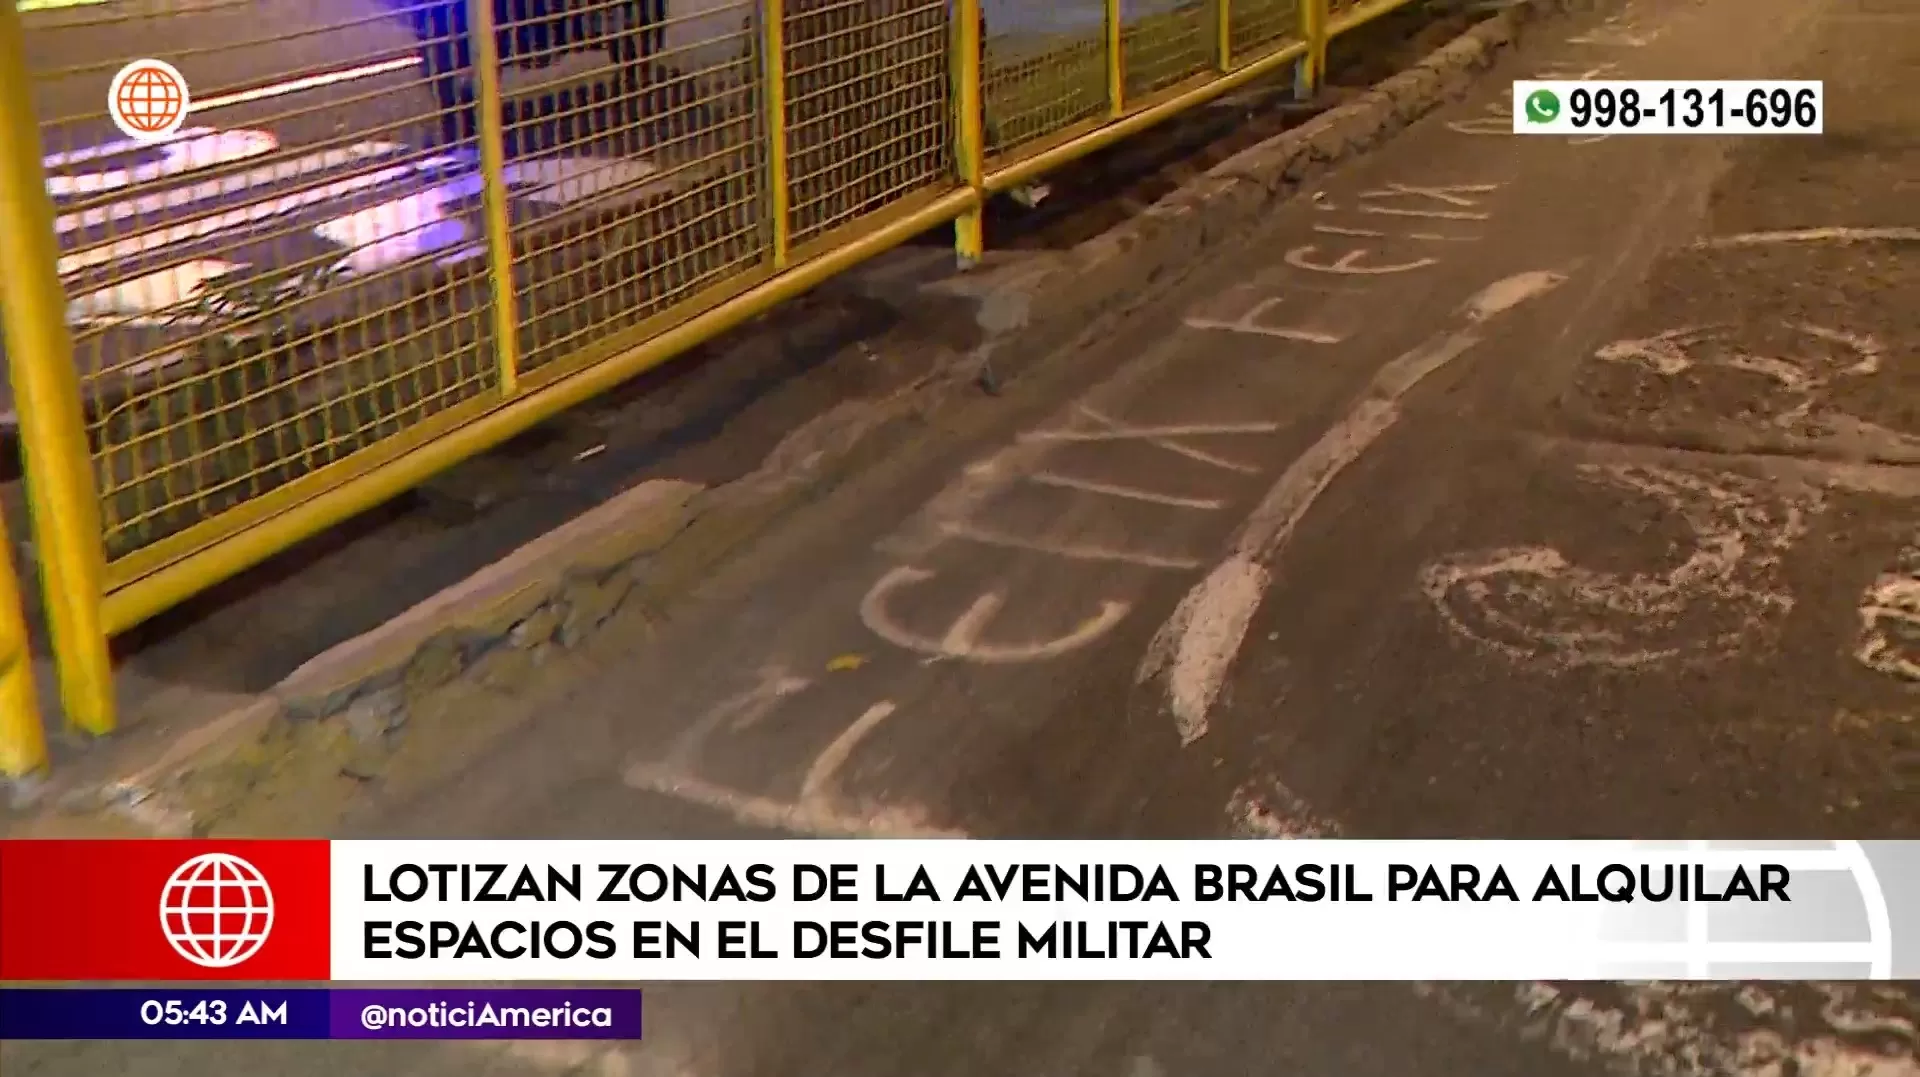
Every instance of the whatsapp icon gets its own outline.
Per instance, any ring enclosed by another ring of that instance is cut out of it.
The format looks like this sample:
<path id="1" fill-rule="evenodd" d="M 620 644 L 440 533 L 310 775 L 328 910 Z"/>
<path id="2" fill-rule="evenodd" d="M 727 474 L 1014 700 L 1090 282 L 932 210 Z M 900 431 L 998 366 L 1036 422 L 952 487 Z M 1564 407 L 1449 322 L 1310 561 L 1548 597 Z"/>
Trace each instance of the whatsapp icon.
<path id="1" fill-rule="evenodd" d="M 1525 102 L 1525 114 L 1529 122 L 1542 124 L 1551 123 L 1557 118 L 1561 110 L 1561 103 L 1556 94 L 1549 90 L 1541 89 L 1530 93 Z"/>

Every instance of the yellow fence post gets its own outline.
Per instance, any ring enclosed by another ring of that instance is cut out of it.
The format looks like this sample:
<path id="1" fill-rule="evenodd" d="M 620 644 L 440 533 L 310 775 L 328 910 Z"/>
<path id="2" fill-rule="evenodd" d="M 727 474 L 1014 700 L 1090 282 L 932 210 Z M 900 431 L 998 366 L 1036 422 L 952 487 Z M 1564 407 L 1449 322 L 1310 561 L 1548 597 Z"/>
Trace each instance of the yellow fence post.
<path id="1" fill-rule="evenodd" d="M 105 564 L 103 534 L 63 288 L 58 275 L 53 206 L 46 190 L 36 112 L 23 29 L 13 0 L 0 0 L 0 309 L 4 314 L 9 373 L 14 392 L 37 558 L 40 562 L 46 612 L 67 720 L 91 734 L 108 734 L 115 726 L 112 670 L 101 610 Z"/>
<path id="2" fill-rule="evenodd" d="M 763 97 L 766 109 L 765 125 L 768 157 L 767 177 L 771 220 L 773 263 L 775 270 L 787 269 L 791 256 L 791 193 L 789 189 L 789 135 L 787 111 L 784 18 L 785 0 L 764 0 L 760 6 L 763 23 Z"/>
<path id="3" fill-rule="evenodd" d="M 955 5 L 954 52 L 955 152 L 961 181 L 974 191 L 978 202 L 955 220 L 956 254 L 963 267 L 977 264 L 984 255 L 984 162 L 985 158 L 982 19 L 979 0 L 957 0 Z"/>
<path id="4" fill-rule="evenodd" d="M 4 521 L 0 521 L 0 776 L 20 779 L 46 767 L 47 749 L 45 733 L 37 702 L 26 621 Z"/>
<path id="5" fill-rule="evenodd" d="M 498 382 L 501 396 L 516 394 L 521 354 L 518 336 L 518 311 L 513 280 L 512 241 L 505 180 L 504 111 L 500 80 L 500 62 L 492 0 L 469 0 L 469 23 L 474 64 L 475 93 L 483 182 L 483 199 L 488 241 Z"/>
<path id="6" fill-rule="evenodd" d="M 1310 99 L 1318 93 L 1326 65 L 1330 0 L 1298 0 L 1299 35 L 1307 47 L 1295 66 L 1295 96 L 1303 100 Z"/>
<path id="7" fill-rule="evenodd" d="M 1232 0 L 1215 0 L 1216 38 L 1216 62 L 1218 71 L 1222 73 L 1229 72 L 1232 68 L 1231 14 Z"/>
<path id="8" fill-rule="evenodd" d="M 1105 9 L 1107 94 L 1110 118 L 1119 118 L 1125 114 L 1125 63 L 1123 53 L 1123 0 L 1105 0 Z"/>

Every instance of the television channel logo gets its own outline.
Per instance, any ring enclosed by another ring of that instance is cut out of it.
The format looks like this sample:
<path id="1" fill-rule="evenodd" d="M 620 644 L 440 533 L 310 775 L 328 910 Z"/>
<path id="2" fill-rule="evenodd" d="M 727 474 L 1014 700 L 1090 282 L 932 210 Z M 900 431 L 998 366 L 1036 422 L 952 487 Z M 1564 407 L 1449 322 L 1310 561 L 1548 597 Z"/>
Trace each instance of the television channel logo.
<path id="1" fill-rule="evenodd" d="M 264 946 L 274 923 L 274 897 L 265 876 L 250 862 L 232 854 L 214 852 L 194 856 L 177 867 L 163 887 L 160 904 L 161 927 L 169 944 L 178 955 L 192 964 L 209 969 L 234 968 L 252 957 Z"/>
<path id="2" fill-rule="evenodd" d="M 110 83 L 107 98 L 108 114 L 123 135 L 138 142 L 156 142 L 171 138 L 183 125 L 190 109 L 190 97 L 186 80 L 176 67 L 156 59 L 140 59 L 127 64 L 118 71 Z"/>

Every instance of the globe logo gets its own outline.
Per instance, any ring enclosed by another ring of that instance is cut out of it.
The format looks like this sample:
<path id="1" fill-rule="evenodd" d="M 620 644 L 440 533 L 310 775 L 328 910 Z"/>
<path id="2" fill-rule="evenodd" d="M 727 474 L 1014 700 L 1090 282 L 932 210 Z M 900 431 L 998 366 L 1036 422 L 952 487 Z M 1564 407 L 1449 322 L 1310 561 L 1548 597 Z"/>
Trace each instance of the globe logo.
<path id="1" fill-rule="evenodd" d="M 1793 901 L 1763 904 L 1700 902 L 1688 903 L 1682 932 L 1676 939 L 1652 919 L 1651 906 L 1618 906 L 1606 913 L 1608 939 L 1636 944 L 1634 956 L 1603 970 L 1603 978 L 1631 980 L 1668 979 L 1675 964 L 1684 964 L 1691 978 L 1734 980 L 1778 979 L 1833 980 L 1889 979 L 1893 974 L 1893 913 L 1872 855 L 1860 841 L 1713 841 L 1636 842 L 1654 860 L 1692 861 L 1707 866 L 1707 886 L 1715 889 L 1735 866 L 1761 858 L 1791 871 Z"/>
<path id="2" fill-rule="evenodd" d="M 177 132 L 185 121 L 189 108 L 187 83 L 179 71 L 171 65 L 159 60 L 145 59 L 129 63 L 114 76 L 108 91 L 108 113 L 122 133 L 135 140 L 149 142 L 168 138 Z"/>
<path id="3" fill-rule="evenodd" d="M 265 943 L 273 925 L 274 905 L 271 889 L 262 873 L 247 860 L 225 853 L 206 853 L 182 862 L 167 880 L 161 896 L 160 911 L 162 929 L 173 950 L 192 964 L 211 969 L 230 968 L 250 959 Z"/>

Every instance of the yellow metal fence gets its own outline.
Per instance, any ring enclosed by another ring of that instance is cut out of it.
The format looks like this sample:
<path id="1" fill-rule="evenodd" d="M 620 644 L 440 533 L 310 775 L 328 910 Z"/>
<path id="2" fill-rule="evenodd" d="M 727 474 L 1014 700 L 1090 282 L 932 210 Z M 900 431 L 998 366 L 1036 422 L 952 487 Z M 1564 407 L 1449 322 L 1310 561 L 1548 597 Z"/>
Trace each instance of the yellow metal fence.
<path id="1" fill-rule="evenodd" d="M 0 3 L 0 295 L 7 363 L 31 509 L 34 551 L 66 717 L 98 735 L 114 728 L 109 637 L 927 229 L 952 220 L 962 260 L 980 257 L 985 198 L 1289 65 L 1309 90 L 1323 69 L 1327 38 L 1410 0 L 701 0 L 244 0 L 226 3 L 111 2 L 29 28 L 10 0 Z M 0 772 L 26 774 L 45 763 L 18 591 L 8 564 L 0 567 Z M 177 66 L 192 90 L 183 128 L 161 143 L 129 142 L 107 120 L 108 81 L 126 62 L 151 56 Z"/>

